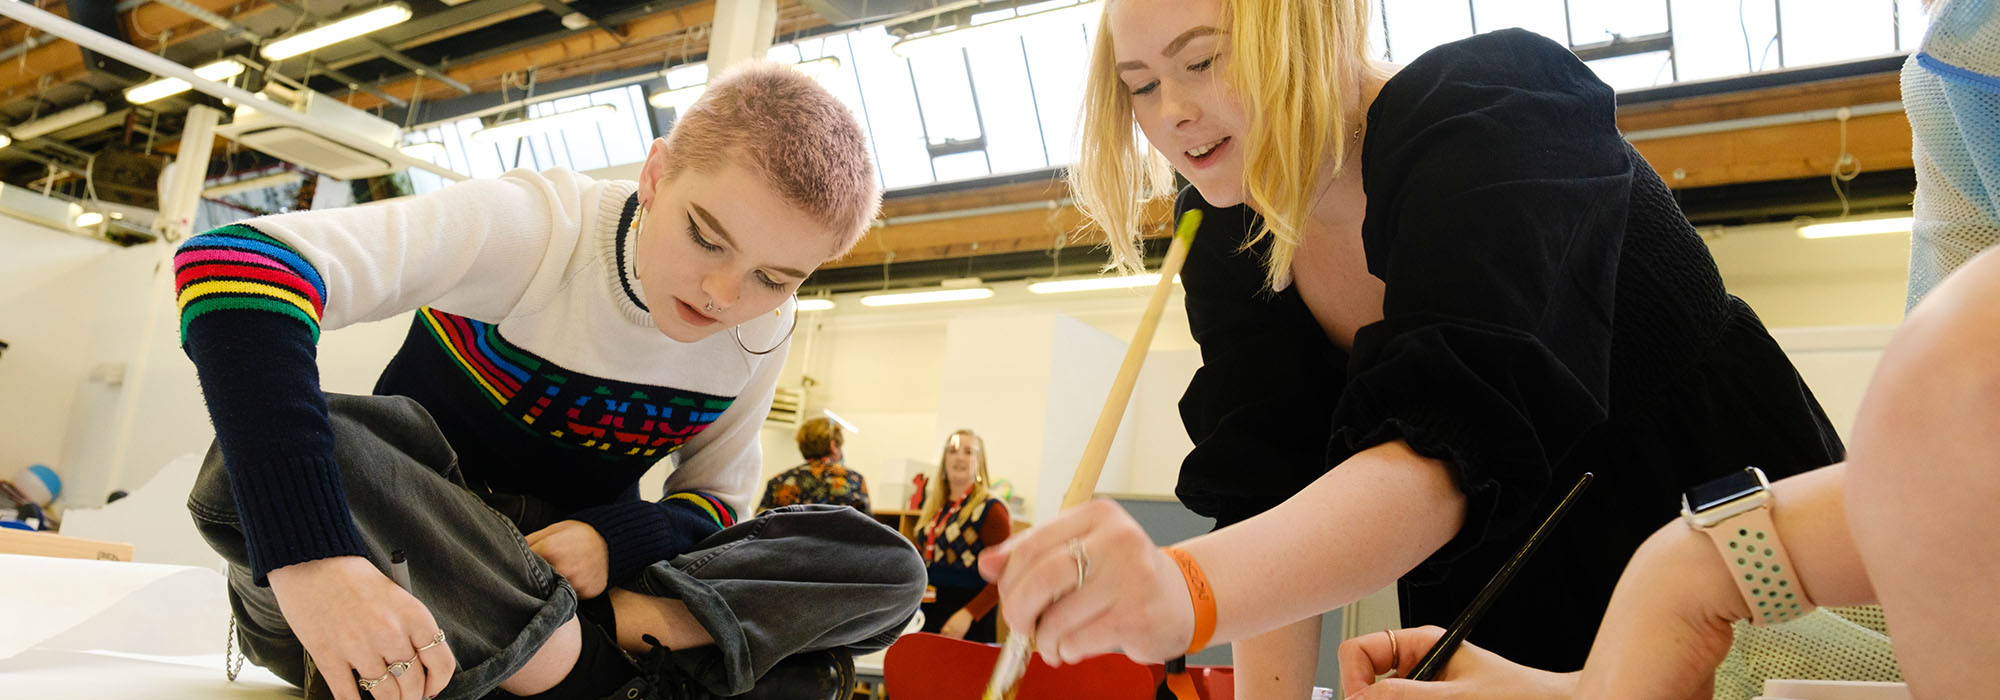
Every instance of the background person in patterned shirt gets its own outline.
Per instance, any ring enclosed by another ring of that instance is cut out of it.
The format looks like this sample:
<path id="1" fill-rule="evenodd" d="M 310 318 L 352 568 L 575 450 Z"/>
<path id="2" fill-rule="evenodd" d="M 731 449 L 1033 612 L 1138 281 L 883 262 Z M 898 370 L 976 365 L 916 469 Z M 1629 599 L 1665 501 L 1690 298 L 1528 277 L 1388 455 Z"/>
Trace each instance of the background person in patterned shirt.
<path id="1" fill-rule="evenodd" d="M 761 513 L 779 507 L 803 504 L 822 504 L 850 506 L 864 514 L 870 512 L 870 501 L 864 478 L 861 473 L 848 469 L 842 462 L 844 437 L 839 425 L 824 416 L 806 421 L 797 432 L 796 441 L 801 455 L 807 462 L 779 474 L 768 481 L 757 512 Z"/>

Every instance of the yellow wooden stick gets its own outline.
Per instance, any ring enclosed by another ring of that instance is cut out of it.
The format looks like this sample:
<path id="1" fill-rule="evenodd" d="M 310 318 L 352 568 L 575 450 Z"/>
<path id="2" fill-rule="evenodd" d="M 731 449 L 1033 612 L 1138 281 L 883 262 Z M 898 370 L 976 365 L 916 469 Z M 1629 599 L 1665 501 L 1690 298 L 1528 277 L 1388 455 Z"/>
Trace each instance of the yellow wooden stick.
<path id="1" fill-rule="evenodd" d="M 1173 285 L 1174 279 L 1182 267 L 1202 218 L 1200 209 L 1189 209 L 1180 219 L 1152 294 L 1085 449 L 1060 506 L 1064 511 L 1089 500 L 1093 493 L 1130 398 Z M 1010 632 L 981 700 L 1010 700 L 1014 686 L 1025 672 L 1031 648 L 1026 633 Z"/>

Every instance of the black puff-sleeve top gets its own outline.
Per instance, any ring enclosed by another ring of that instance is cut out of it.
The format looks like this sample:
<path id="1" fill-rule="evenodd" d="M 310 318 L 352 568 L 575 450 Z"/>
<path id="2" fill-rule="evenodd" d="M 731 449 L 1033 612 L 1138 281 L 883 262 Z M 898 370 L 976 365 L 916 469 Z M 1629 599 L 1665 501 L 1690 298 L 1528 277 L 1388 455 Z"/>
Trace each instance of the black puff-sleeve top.
<path id="1" fill-rule="evenodd" d="M 1446 464 L 1468 502 L 1464 527 L 1453 539 L 1402 581 L 1403 624 L 1448 624 L 1582 471 L 1596 472 L 1596 482 L 1471 638 L 1521 663 L 1558 670 L 1580 667 L 1617 575 L 1639 542 L 1677 513 L 1680 490 L 1752 463 L 1776 477 L 1838 461 L 1839 440 L 1791 365 L 1748 307 L 1727 293 L 1706 249 L 1657 176 L 1616 131 L 1614 93 L 1568 50 L 1531 32 L 1504 30 L 1445 45 L 1424 54 L 1390 79 L 1369 110 L 1362 166 L 1367 207 L 1362 233 L 1368 271 L 1384 282 L 1383 320 L 1359 329 L 1348 352 L 1330 343 L 1295 290 L 1264 290 L 1263 244 L 1240 250 L 1257 221 L 1247 207 L 1211 208 L 1190 188 L 1176 209 L 1203 208 L 1204 221 L 1182 274 L 1189 320 L 1204 361 L 1181 401 L 1181 413 L 1195 447 L 1184 463 L 1176 492 L 1187 506 L 1225 526 L 1268 510 L 1359 451 L 1394 439 Z"/>

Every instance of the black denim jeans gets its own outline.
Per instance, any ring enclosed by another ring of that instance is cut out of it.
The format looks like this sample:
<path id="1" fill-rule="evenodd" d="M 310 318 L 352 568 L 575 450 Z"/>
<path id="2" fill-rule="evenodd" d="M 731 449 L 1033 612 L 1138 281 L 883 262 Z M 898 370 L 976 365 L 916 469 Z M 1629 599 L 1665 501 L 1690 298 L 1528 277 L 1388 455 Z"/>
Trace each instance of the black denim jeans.
<path id="1" fill-rule="evenodd" d="M 402 550 L 407 557 L 412 593 L 428 606 L 447 634 L 461 668 L 440 697 L 449 700 L 483 697 L 523 666 L 555 629 L 573 617 L 577 599 L 572 587 L 526 545 L 523 535 L 558 517 L 532 497 L 476 493 L 465 486 L 453 453 L 424 409 L 408 398 L 328 395 L 345 495 L 371 560 L 386 572 L 390 551 Z M 636 592 L 682 601 L 715 641 L 714 646 L 675 651 L 673 662 L 717 695 L 739 695 L 786 655 L 844 646 L 858 655 L 888 646 L 917 609 L 925 586 L 925 570 L 913 547 L 900 535 L 848 507 L 794 506 L 738 523 L 701 541 L 694 551 L 653 565 L 622 586 Z M 203 538 L 229 562 L 228 586 L 241 646 L 247 658 L 293 684 L 304 685 L 304 650 L 286 623 L 270 589 L 253 584 L 244 539 L 219 451 L 211 446 L 188 504 Z"/>

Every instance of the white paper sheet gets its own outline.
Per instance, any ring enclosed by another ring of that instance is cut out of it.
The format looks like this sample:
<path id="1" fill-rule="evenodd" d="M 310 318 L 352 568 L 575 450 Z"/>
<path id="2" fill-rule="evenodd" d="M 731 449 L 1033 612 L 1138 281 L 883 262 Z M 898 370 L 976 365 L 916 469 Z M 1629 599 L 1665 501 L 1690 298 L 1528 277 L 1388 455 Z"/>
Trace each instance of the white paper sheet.
<path id="1" fill-rule="evenodd" d="M 296 696 L 297 691 L 260 668 L 246 664 L 236 683 L 227 682 L 222 663 L 228 632 L 229 608 L 224 577 L 212 569 L 183 566 L 0 554 L 0 579 L 9 583 L 0 598 L 0 618 L 8 622 L 7 634 L 0 635 L 0 695 L 10 698 L 280 698 Z"/>

